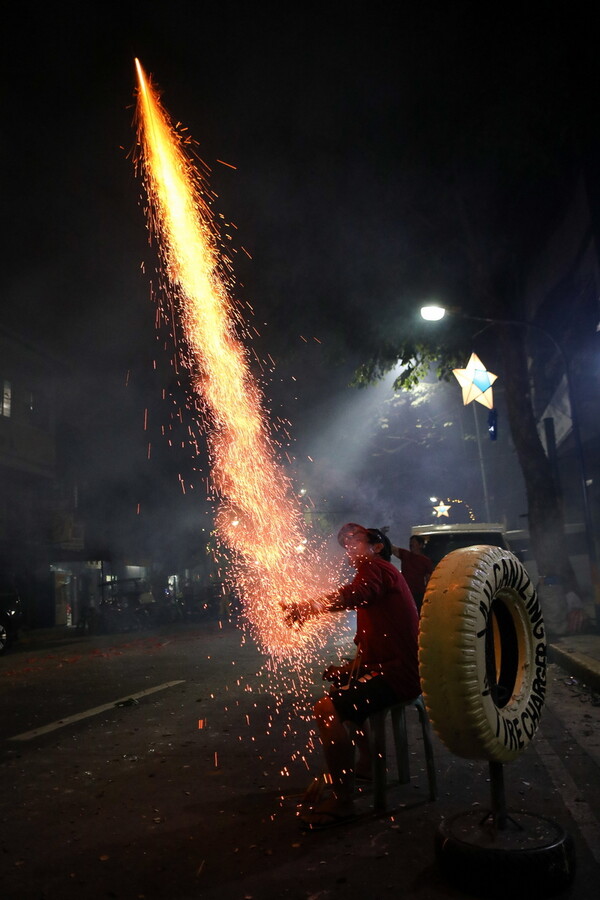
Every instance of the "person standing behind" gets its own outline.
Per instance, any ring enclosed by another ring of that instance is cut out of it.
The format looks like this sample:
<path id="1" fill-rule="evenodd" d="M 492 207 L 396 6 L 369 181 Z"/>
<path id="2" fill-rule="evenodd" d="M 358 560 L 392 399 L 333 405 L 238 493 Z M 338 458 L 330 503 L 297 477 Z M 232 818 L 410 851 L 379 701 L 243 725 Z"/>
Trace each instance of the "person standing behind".
<path id="1" fill-rule="evenodd" d="M 427 584 L 434 568 L 433 562 L 424 553 L 425 539 L 420 535 L 411 535 L 409 543 L 409 550 L 392 545 L 391 551 L 393 555 L 400 559 L 402 574 L 407 582 L 420 613 Z"/>

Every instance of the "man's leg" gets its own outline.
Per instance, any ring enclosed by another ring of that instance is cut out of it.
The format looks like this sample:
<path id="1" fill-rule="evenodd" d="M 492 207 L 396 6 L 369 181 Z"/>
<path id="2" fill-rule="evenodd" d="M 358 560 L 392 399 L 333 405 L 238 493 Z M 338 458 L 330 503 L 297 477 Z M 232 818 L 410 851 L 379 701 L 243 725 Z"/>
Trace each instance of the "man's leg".
<path id="1" fill-rule="evenodd" d="M 354 743 L 330 698 L 326 696 L 317 701 L 314 710 L 323 748 L 325 758 L 330 776 L 334 802 L 327 805 L 329 811 L 334 815 L 350 815 L 353 811 L 354 777 Z"/>
<path id="2" fill-rule="evenodd" d="M 369 726 L 366 719 L 362 726 L 357 726 L 354 739 L 358 753 L 358 758 L 355 764 L 355 776 L 365 780 L 370 780 L 372 776 L 372 759 L 369 735 Z"/>

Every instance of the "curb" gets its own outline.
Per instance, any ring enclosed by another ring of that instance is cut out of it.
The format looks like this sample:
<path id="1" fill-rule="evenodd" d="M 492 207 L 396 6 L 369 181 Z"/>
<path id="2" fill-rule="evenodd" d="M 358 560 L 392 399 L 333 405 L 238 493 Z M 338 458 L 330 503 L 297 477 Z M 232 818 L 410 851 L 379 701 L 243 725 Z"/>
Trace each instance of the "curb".
<path id="1" fill-rule="evenodd" d="M 571 650 L 567 652 L 556 644 L 548 644 L 548 657 L 550 662 L 554 662 L 570 674 L 580 680 L 595 692 L 600 692 L 600 661 L 588 655 Z"/>

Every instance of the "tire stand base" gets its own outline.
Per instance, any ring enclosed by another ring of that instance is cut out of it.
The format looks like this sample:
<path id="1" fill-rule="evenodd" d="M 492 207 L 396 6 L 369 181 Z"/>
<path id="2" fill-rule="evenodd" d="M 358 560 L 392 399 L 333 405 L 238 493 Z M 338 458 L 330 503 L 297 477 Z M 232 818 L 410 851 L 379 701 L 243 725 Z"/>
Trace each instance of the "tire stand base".
<path id="1" fill-rule="evenodd" d="M 440 824 L 435 837 L 436 860 L 442 873 L 453 886 L 481 898 L 506 897 L 507 893 L 538 900 L 554 896 L 569 887 L 575 875 L 575 855 L 573 840 L 558 824 L 546 818 L 519 811 L 507 811 L 504 802 L 502 771 L 502 764 L 490 763 L 493 809 L 482 817 L 481 810 L 470 810 L 456 815 Z"/>

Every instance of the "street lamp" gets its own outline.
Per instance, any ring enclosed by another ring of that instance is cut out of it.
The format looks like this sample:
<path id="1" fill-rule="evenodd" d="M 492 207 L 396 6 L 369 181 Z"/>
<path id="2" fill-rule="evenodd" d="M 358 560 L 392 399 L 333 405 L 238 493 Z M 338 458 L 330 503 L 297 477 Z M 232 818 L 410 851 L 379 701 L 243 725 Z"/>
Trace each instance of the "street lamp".
<path id="1" fill-rule="evenodd" d="M 438 321 L 444 318 L 447 310 L 443 307 L 435 305 L 421 307 L 421 314 L 422 318 L 428 321 Z"/>
<path id="2" fill-rule="evenodd" d="M 507 325 L 530 329 L 539 332 L 551 342 L 558 353 L 564 369 L 567 391 L 571 413 L 571 424 L 580 473 L 586 541 L 590 564 L 594 591 L 599 590 L 596 583 L 597 561 L 597 555 L 593 532 L 593 525 L 588 498 L 586 469 L 576 404 L 572 383 L 570 366 L 568 358 L 563 347 L 550 332 L 536 324 L 522 320 L 504 319 L 498 319 L 469 315 L 456 308 L 450 308 L 437 304 L 430 304 L 420 309 L 422 318 L 427 321 L 439 321 L 444 318 L 446 314 L 457 315 L 463 319 L 495 325 Z M 597 595 L 594 602 L 599 603 L 599 599 Z"/>

